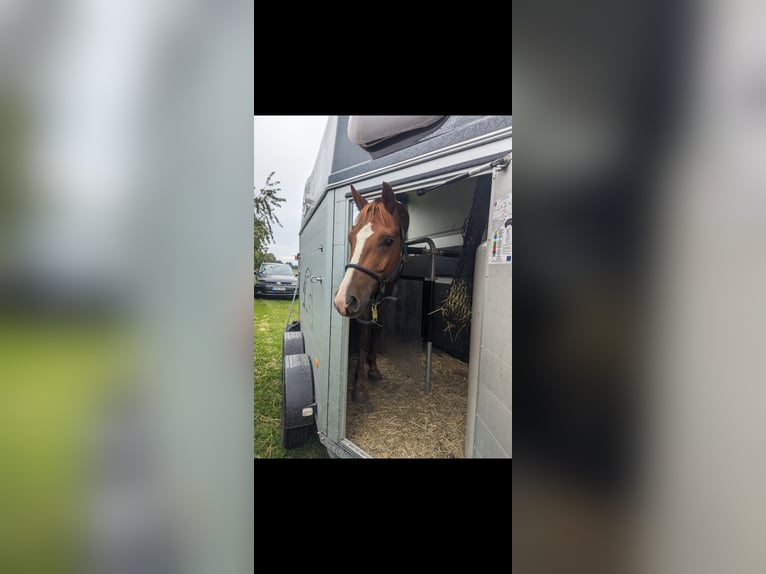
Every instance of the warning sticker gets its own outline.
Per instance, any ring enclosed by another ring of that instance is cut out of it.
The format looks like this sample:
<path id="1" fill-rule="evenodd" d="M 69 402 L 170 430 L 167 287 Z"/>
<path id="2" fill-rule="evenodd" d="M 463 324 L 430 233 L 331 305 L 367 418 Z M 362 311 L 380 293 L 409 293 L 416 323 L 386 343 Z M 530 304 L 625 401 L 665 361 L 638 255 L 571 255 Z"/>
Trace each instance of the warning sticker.
<path id="1" fill-rule="evenodd" d="M 489 238 L 489 263 L 499 264 L 512 262 L 512 194 L 509 194 L 494 201 L 490 218 Z"/>

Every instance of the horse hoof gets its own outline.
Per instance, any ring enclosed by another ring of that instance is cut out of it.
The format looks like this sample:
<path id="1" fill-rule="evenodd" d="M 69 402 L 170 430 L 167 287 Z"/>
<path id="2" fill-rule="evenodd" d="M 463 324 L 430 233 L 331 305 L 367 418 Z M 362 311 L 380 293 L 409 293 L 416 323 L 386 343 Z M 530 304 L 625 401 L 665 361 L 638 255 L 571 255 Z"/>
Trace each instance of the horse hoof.
<path id="1" fill-rule="evenodd" d="M 376 381 L 381 381 L 383 378 L 379 370 L 375 369 L 377 370 L 370 370 L 368 373 L 368 380 L 378 382 Z"/>
<path id="2" fill-rule="evenodd" d="M 369 399 L 368 394 L 366 390 L 364 391 L 352 390 L 352 401 L 356 403 L 367 403 Z"/>

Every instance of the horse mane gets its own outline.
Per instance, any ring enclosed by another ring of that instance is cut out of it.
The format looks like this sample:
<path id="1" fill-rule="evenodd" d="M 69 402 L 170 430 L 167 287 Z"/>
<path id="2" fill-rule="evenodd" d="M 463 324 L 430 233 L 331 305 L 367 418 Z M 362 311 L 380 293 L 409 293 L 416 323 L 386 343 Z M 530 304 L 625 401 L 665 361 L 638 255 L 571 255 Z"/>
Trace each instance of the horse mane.
<path id="1" fill-rule="evenodd" d="M 397 207 L 398 217 L 396 217 L 388 211 L 382 200 L 379 198 L 369 203 L 359 212 L 355 226 L 361 225 L 375 221 L 380 220 L 386 225 L 391 226 L 398 224 L 402 230 L 404 236 L 406 237 L 409 225 L 409 215 L 405 206 L 397 202 Z"/>

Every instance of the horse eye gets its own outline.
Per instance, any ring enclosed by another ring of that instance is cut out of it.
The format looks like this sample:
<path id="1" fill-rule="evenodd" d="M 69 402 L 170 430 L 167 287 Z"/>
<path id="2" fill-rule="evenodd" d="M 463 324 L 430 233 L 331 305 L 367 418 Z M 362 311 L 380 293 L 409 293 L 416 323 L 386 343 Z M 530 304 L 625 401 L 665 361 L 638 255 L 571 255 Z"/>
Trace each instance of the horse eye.
<path id="1" fill-rule="evenodd" d="M 386 237 L 383 242 L 384 245 L 386 246 L 390 246 L 393 244 L 394 240 L 392 237 Z"/>

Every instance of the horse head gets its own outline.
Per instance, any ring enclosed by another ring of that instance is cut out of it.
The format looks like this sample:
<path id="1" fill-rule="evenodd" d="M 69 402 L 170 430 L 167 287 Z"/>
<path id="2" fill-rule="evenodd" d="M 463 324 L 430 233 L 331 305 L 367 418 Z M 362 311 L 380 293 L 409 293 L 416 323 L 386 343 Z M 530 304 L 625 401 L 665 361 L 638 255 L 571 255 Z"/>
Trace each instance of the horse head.
<path id="1" fill-rule="evenodd" d="M 387 289 L 393 285 L 398 278 L 404 258 L 406 236 L 409 224 L 409 217 L 406 207 L 396 200 L 393 189 L 387 182 L 382 183 L 382 197 L 369 202 L 351 185 L 352 196 L 360 212 L 348 236 L 350 244 L 350 259 L 343 279 L 334 297 L 334 305 L 341 315 L 352 318 L 357 317 L 367 310 L 371 304 L 380 301 Z"/>

